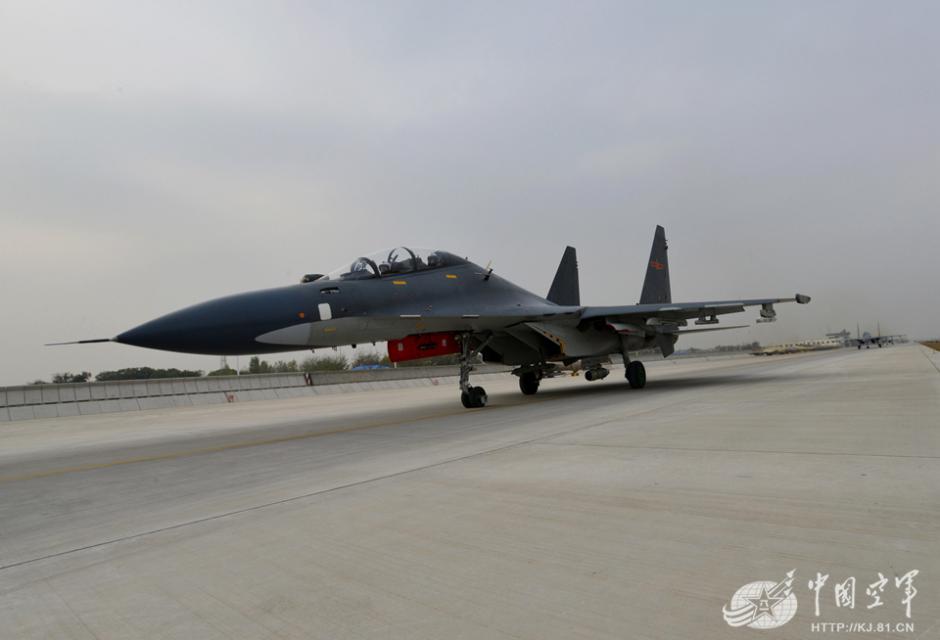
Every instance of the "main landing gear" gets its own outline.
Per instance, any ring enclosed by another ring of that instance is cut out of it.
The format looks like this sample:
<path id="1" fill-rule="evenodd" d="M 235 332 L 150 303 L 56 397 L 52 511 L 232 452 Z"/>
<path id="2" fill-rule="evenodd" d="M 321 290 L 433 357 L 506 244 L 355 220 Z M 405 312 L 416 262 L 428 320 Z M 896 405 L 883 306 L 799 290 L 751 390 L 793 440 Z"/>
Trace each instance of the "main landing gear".
<path id="1" fill-rule="evenodd" d="M 519 375 L 519 385 L 521 392 L 525 395 L 533 395 L 538 391 L 540 383 L 541 377 L 538 371 L 529 371 Z"/>
<path id="2" fill-rule="evenodd" d="M 625 376 L 629 383 L 631 388 L 637 389 L 645 387 L 646 382 L 646 374 L 644 365 L 639 361 L 631 361 L 626 364 L 625 371 Z"/>
<path id="3" fill-rule="evenodd" d="M 470 373 L 473 369 L 471 361 L 487 343 L 488 339 L 475 349 L 470 348 L 470 334 L 462 334 L 461 339 L 461 353 L 459 357 L 459 385 L 461 392 L 461 402 L 465 408 L 483 408 L 487 403 L 488 397 L 483 387 L 476 387 L 469 384 Z"/>

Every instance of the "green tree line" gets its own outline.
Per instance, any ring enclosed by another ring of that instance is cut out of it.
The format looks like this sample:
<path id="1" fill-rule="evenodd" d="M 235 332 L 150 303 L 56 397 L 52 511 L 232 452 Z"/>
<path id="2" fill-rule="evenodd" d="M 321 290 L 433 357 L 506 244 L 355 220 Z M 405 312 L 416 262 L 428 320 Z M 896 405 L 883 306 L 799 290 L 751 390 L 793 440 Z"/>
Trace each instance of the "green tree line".
<path id="1" fill-rule="evenodd" d="M 269 362 L 254 355 L 249 361 L 248 367 L 240 369 L 241 374 L 298 373 L 347 370 L 359 366 L 393 366 L 386 354 L 381 354 L 375 351 L 361 351 L 351 360 L 340 353 L 308 357 L 299 362 L 293 359 L 288 361 L 280 360 Z M 170 368 L 135 367 L 101 372 L 96 375 L 86 371 L 78 373 L 65 372 L 53 374 L 51 384 L 82 383 L 93 380 L 100 381 L 148 380 L 156 379 L 213 376 L 234 376 L 240 372 L 228 366 L 206 373 L 201 370 L 190 370 Z M 445 365 L 456 365 L 459 357 L 455 354 L 415 360 L 398 363 L 398 367 Z M 36 385 L 51 383 L 45 380 L 38 379 L 28 384 Z"/>

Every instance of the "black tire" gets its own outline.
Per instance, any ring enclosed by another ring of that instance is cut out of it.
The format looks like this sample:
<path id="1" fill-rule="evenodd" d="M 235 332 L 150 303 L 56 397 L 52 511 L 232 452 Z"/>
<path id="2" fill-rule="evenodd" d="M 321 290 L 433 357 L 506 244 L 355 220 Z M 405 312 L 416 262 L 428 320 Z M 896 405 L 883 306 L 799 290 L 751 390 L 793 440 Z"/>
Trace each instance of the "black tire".
<path id="1" fill-rule="evenodd" d="M 461 393 L 461 402 L 465 408 L 481 408 L 486 405 L 488 398 L 485 390 L 481 387 L 471 387 L 466 391 Z"/>
<path id="2" fill-rule="evenodd" d="M 626 368 L 625 375 L 629 383 L 631 388 L 637 389 L 645 387 L 646 381 L 646 377 L 645 368 L 641 361 L 633 361 L 628 364 Z"/>
<path id="3" fill-rule="evenodd" d="M 522 393 L 526 395 L 533 395 L 538 391 L 540 383 L 540 378 L 533 372 L 525 373 L 519 376 L 519 386 Z"/>

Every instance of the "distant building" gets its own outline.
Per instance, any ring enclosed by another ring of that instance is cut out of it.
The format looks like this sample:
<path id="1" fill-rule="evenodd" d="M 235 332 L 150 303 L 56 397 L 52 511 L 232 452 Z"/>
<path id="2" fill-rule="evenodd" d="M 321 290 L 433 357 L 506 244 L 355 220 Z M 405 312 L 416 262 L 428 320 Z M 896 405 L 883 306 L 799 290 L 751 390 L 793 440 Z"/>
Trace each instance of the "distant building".
<path id="1" fill-rule="evenodd" d="M 844 329 L 840 331 L 833 333 L 826 333 L 827 338 L 836 339 L 841 341 L 844 346 L 850 346 L 851 334 L 848 330 Z"/>
<path id="2" fill-rule="evenodd" d="M 751 351 L 751 355 L 776 355 L 836 349 L 845 347 L 846 343 L 841 339 L 837 337 L 826 337 L 828 338 L 812 339 L 783 344 L 770 345 L 758 348 Z"/>

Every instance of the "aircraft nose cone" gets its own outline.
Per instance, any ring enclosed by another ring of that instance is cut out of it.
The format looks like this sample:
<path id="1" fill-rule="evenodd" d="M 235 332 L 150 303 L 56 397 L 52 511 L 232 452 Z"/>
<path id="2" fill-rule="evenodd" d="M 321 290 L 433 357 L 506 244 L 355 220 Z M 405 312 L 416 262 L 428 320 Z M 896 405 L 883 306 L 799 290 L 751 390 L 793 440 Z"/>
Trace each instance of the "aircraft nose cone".
<path id="1" fill-rule="evenodd" d="M 143 324 L 120 334 L 113 340 L 119 343 L 146 348 L 165 349 L 173 342 L 165 324 L 160 319 Z"/>
<path id="2" fill-rule="evenodd" d="M 262 352 L 264 346 L 254 340 L 257 335 L 294 323 L 301 301 L 292 287 L 234 295 L 206 302 L 182 309 L 143 324 L 120 334 L 114 340 L 120 343 L 141 347 L 180 352 L 219 355 L 236 355 Z"/>
<path id="3" fill-rule="evenodd" d="M 190 352 L 197 347 L 209 348 L 212 341 L 211 328 L 203 316 L 188 309 L 179 311 L 145 323 L 120 334 L 114 339 L 116 342 L 134 346 L 164 350 Z"/>
<path id="4" fill-rule="evenodd" d="M 227 313 L 226 305 L 204 303 L 175 312 L 145 323 L 120 334 L 115 338 L 115 342 L 141 347 L 163 350 L 189 353 L 233 355 L 245 349 L 249 349 L 253 338 L 249 327 L 241 327 L 229 321 L 231 314 Z"/>

